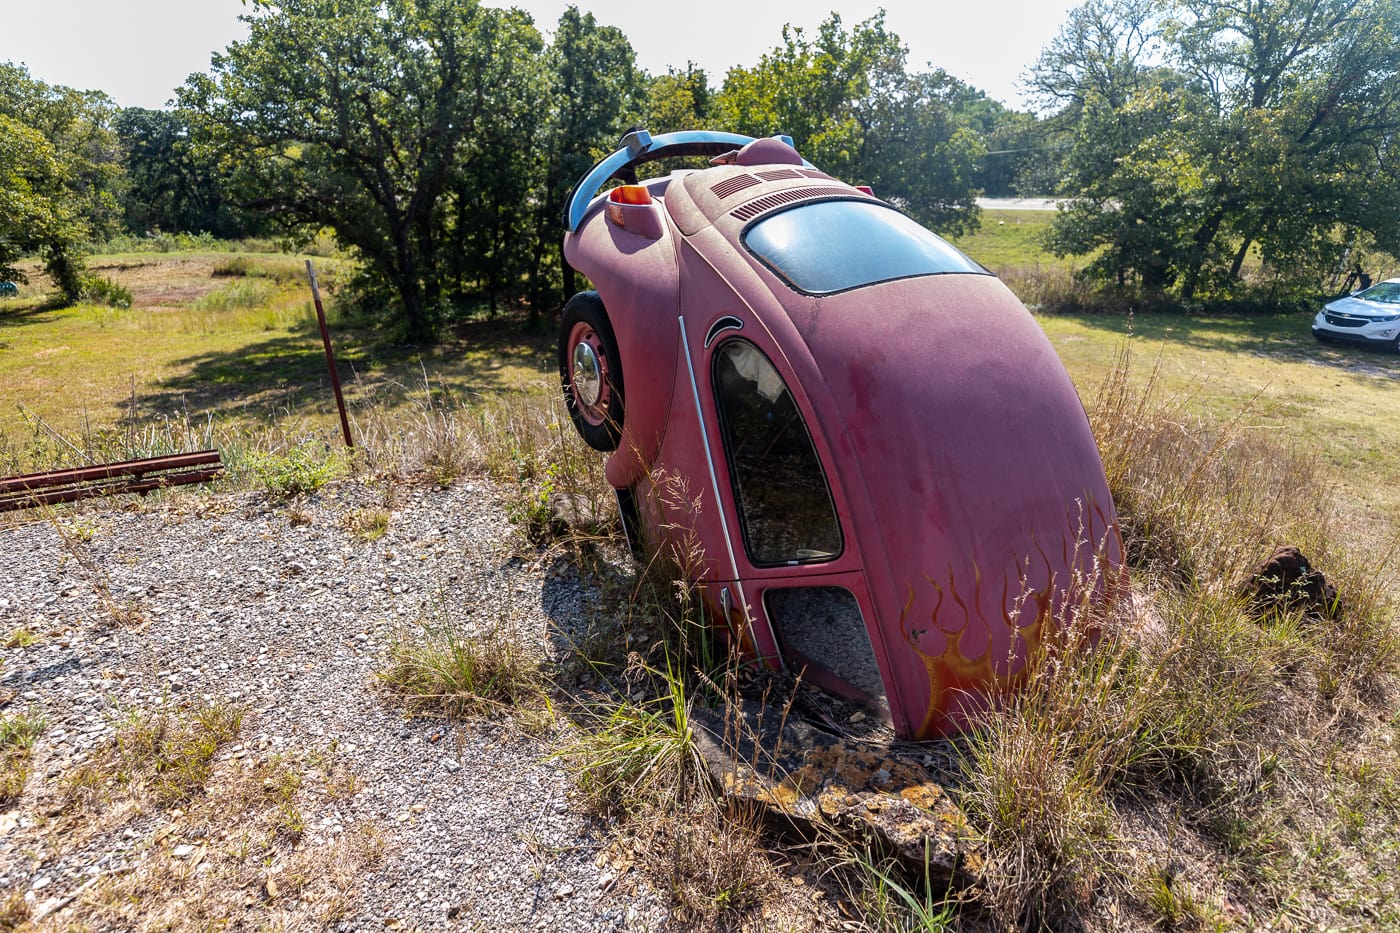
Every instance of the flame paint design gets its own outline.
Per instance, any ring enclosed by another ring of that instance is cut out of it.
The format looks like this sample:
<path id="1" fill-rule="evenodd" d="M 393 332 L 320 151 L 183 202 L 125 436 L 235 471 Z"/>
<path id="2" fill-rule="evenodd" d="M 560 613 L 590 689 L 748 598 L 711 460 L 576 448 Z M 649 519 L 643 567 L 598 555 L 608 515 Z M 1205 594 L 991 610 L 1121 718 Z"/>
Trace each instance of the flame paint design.
<path id="1" fill-rule="evenodd" d="M 901 635 L 921 659 L 929 677 L 929 702 L 916 736 L 927 737 L 952 731 L 1001 695 L 1021 688 L 1053 647 L 1065 616 L 1084 606 L 1094 614 L 1115 602 L 1127 585 L 1122 568 L 1122 541 L 1116 524 L 1097 505 L 1085 509 L 1081 502 L 1079 519 L 1071 513 L 1061 536 L 1060 563 L 1054 564 L 1033 533 L 1033 554 L 1013 558 L 1001 578 L 999 610 L 983 609 L 984 586 L 981 567 L 972 560 L 971 600 L 959 587 L 955 568 L 949 567 L 946 585 L 926 576 L 936 595 L 930 615 L 931 630 L 942 634 L 946 645 L 940 653 L 933 654 L 921 642 L 930 629 L 914 628 L 915 589 L 911 585 L 900 619 Z M 986 638 L 984 651 L 963 647 L 969 636 Z M 1085 638 L 1097 639 L 1099 628 L 1092 617 L 1084 625 Z M 1032 582 L 1037 570 L 1047 577 L 1038 587 Z M 1082 516 L 1085 511 L 1090 515 L 1087 529 Z M 1102 533 L 1094 534 L 1095 520 Z"/>

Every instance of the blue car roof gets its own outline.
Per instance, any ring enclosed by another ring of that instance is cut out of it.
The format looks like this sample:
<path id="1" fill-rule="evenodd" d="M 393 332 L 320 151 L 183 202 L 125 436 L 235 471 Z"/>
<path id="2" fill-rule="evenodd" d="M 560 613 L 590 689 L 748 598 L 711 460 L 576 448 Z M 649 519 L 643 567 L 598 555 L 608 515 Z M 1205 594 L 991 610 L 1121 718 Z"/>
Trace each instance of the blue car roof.
<path id="1" fill-rule="evenodd" d="M 641 164 L 667 158 L 687 156 L 716 156 L 754 141 L 754 137 L 739 134 L 706 130 L 674 132 L 655 136 L 644 130 L 637 130 L 624 136 L 618 149 L 600 161 L 576 183 L 565 203 L 563 221 L 566 230 L 572 232 L 576 230 L 586 214 L 593 197 L 602 186 L 614 178 L 629 180 L 631 170 Z M 793 140 L 787 136 L 778 137 L 790 147 Z"/>

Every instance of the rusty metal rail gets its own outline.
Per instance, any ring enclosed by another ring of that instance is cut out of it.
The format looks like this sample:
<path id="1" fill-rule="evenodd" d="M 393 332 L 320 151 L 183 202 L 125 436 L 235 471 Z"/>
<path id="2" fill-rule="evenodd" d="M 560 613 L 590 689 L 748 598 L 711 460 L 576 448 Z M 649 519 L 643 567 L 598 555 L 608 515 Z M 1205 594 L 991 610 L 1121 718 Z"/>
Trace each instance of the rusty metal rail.
<path id="1" fill-rule="evenodd" d="M 0 479 L 0 512 L 126 493 L 144 493 L 165 487 L 212 481 L 222 473 L 220 454 L 216 449 L 196 452 L 95 465 L 88 467 L 44 472 Z"/>

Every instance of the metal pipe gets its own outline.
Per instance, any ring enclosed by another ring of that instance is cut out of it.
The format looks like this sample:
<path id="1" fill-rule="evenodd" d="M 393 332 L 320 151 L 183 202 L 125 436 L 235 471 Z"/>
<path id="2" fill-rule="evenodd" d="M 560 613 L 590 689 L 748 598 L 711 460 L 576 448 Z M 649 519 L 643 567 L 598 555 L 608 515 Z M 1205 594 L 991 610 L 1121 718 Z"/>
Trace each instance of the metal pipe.
<path id="1" fill-rule="evenodd" d="M 306 266 L 313 295 L 315 308 L 327 360 L 329 375 L 338 409 L 345 444 L 349 449 L 354 447 L 339 378 L 335 363 L 332 346 L 317 280 L 312 261 L 307 258 Z"/>

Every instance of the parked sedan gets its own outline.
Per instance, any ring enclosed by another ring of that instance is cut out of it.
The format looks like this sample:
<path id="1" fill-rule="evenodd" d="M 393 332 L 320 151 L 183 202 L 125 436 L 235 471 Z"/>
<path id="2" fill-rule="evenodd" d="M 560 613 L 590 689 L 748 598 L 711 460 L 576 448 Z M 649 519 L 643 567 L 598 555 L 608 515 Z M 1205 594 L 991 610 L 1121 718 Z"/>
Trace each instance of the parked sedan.
<path id="1" fill-rule="evenodd" d="M 1316 316 L 1312 326 L 1312 333 L 1317 340 L 1324 342 L 1335 340 L 1370 344 L 1400 351 L 1400 278 L 1392 278 L 1327 304 Z"/>

